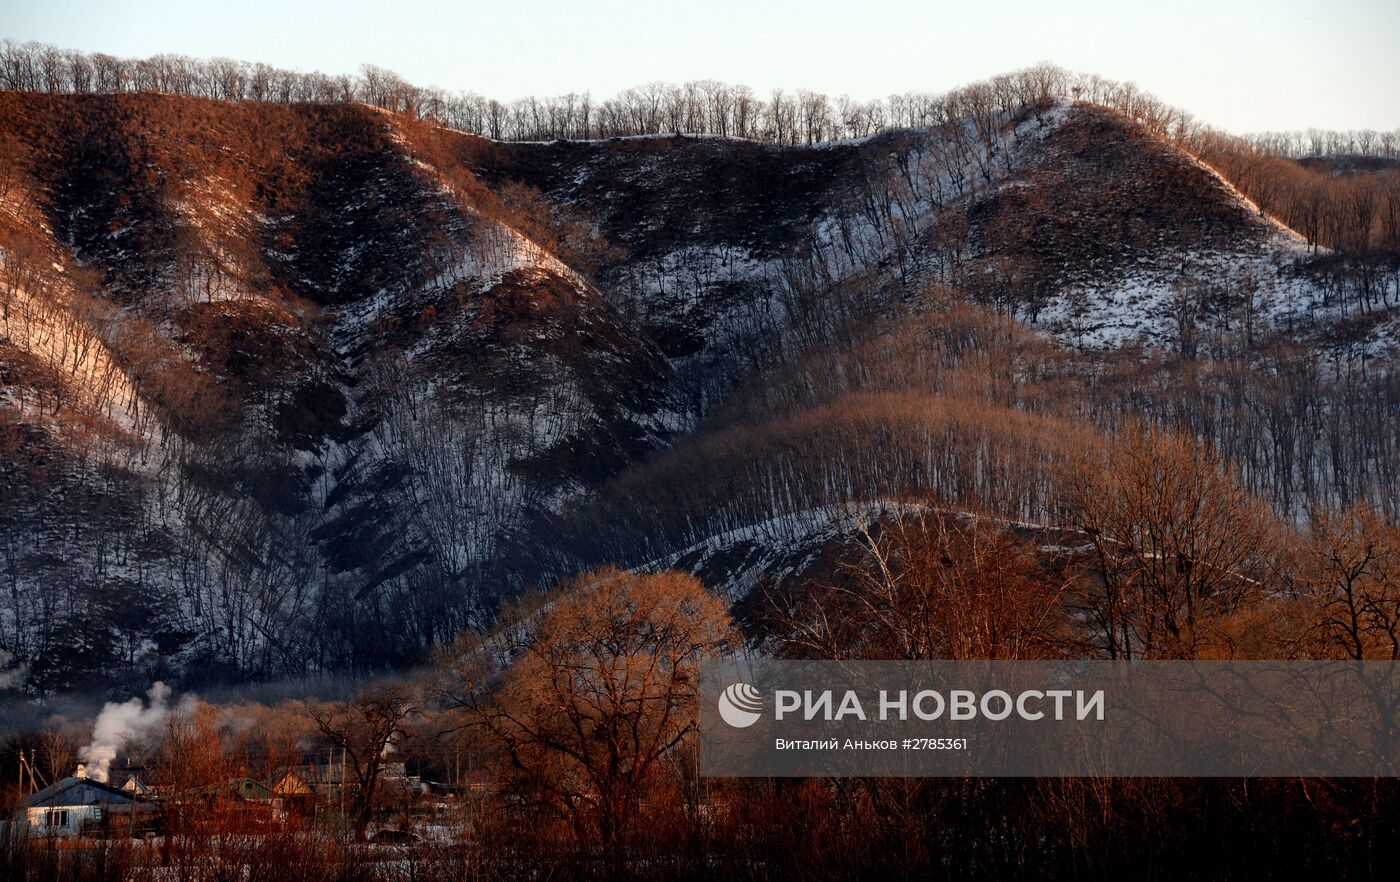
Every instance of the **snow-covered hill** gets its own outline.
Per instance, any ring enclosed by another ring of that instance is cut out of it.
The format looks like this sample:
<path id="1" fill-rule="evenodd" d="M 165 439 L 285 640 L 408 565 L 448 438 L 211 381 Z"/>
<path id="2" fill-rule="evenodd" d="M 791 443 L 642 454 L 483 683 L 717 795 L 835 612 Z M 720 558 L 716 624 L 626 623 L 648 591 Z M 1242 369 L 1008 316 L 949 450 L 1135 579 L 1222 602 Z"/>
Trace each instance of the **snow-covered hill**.
<path id="1" fill-rule="evenodd" d="M 592 142 L 499 143 L 357 105 L 236 104 L 160 95 L 52 96 L 3 93 L 0 128 L 25 150 L 6 157 L 0 232 L 0 427 L 6 454 L 0 515 L 0 646 L 27 665 L 30 689 L 58 689 L 141 673 L 217 679 L 404 664 L 487 613 L 500 596 L 598 560 L 687 567 L 738 599 L 765 581 L 819 568 L 822 550 L 851 539 L 831 513 L 934 484 L 956 504 L 1035 506 L 1048 492 L 1016 456 L 1042 463 L 1101 402 L 1064 405 L 1100 362 L 1075 350 L 1138 351 L 1209 360 L 1300 346 L 1316 359 L 1383 355 L 1395 339 L 1394 271 L 1374 278 L 1376 308 L 1359 326 L 1325 253 L 1317 256 L 1200 162 L 1110 111 L 1062 99 L 829 146 L 785 147 L 717 138 L 656 137 Z M 1290 461 L 1259 480 L 1301 481 L 1305 468 Z"/>

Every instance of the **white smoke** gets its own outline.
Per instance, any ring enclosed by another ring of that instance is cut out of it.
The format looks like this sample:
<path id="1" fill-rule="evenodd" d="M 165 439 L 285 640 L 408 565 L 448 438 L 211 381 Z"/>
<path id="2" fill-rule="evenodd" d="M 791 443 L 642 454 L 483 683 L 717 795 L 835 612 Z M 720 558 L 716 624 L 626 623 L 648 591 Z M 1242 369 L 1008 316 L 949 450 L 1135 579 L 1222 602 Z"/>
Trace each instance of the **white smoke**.
<path id="1" fill-rule="evenodd" d="M 156 681 L 147 692 L 148 704 L 136 697 L 122 703 L 109 702 L 105 704 L 95 723 L 90 743 L 79 750 L 79 758 L 86 764 L 88 777 L 98 781 L 107 782 L 111 764 L 125 746 L 149 741 L 163 727 L 170 712 L 168 700 L 172 690 L 162 682 Z"/>

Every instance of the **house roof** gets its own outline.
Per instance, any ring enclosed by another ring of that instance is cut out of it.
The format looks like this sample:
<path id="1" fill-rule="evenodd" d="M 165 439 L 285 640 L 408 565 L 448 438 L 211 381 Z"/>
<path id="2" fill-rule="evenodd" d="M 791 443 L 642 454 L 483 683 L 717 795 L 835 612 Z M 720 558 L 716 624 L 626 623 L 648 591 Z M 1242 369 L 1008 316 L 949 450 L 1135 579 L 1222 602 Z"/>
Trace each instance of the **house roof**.
<path id="1" fill-rule="evenodd" d="M 246 777 L 232 779 L 214 788 L 217 792 L 230 794 L 247 801 L 264 801 L 272 799 L 276 795 L 272 789 L 255 780 Z"/>
<path id="2" fill-rule="evenodd" d="M 342 768 L 340 764 L 322 764 L 318 763 L 289 766 L 278 770 L 277 775 L 278 781 L 288 775 L 294 775 L 304 783 L 311 786 L 331 784 L 340 784 L 342 777 Z"/>
<path id="3" fill-rule="evenodd" d="M 288 771 L 282 773 L 275 781 L 272 786 L 273 793 L 289 796 L 296 795 L 309 795 L 313 793 L 311 787 L 295 772 Z"/>
<path id="4" fill-rule="evenodd" d="M 89 778 L 70 777 L 64 778 L 24 799 L 20 804 L 24 808 L 88 805 L 127 804 L 141 801 L 139 797 L 112 785 Z"/>
<path id="5" fill-rule="evenodd" d="M 151 789 L 139 778 L 134 774 L 127 775 L 121 787 L 122 791 L 144 795 L 151 793 Z"/>

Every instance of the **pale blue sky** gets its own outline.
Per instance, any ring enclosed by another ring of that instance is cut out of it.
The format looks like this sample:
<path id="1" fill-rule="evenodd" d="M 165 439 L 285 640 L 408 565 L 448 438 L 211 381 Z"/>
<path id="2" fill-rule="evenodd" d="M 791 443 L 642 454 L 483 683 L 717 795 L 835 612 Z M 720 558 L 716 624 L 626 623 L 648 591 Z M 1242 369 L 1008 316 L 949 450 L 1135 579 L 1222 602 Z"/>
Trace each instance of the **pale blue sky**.
<path id="1" fill-rule="evenodd" d="M 1194 0 L 1178 3 L 1119 0 L 960 0 L 699 0 L 643 3 L 630 0 L 418 0 L 395 2 L 244 0 L 214 5 L 170 0 L 0 0 L 0 35 L 128 56 L 175 52 L 201 57 L 224 56 L 328 73 L 354 72 L 363 61 L 394 69 L 413 83 L 474 91 L 502 99 L 588 90 L 600 98 L 641 82 L 710 78 L 747 83 L 763 94 L 776 85 L 870 98 L 911 89 L 937 91 L 1044 60 L 1129 81 L 1215 125 L 1238 132 L 1307 128 L 1400 128 L 1400 2 L 1389 0 Z"/>

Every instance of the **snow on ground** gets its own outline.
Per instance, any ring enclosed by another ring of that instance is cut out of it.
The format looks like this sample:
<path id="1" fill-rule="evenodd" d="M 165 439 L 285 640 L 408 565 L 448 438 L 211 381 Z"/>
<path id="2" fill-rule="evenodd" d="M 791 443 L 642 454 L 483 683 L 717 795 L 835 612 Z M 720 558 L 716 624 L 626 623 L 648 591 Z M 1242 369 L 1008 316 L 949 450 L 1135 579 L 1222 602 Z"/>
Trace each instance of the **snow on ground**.
<path id="1" fill-rule="evenodd" d="M 1057 292 L 1032 324 L 1079 349 L 1108 350 L 1133 344 L 1179 349 L 1184 328 L 1203 342 L 1212 334 L 1222 331 L 1240 332 L 1247 321 L 1256 339 L 1274 332 L 1297 337 L 1324 332 L 1347 316 L 1334 297 L 1330 305 L 1320 284 L 1299 267 L 1308 254 L 1307 246 L 1292 232 L 1271 235 L 1263 247 L 1249 252 L 1194 252 L 1134 268 L 1124 274 Z M 1393 314 L 1368 328 L 1358 348 L 1369 357 L 1384 355 L 1400 340 L 1400 315 Z M 1215 295 L 1224 293 L 1230 298 L 1230 306 L 1220 306 Z M 1200 305 L 1201 290 L 1209 292 L 1207 305 Z"/>
<path id="2" fill-rule="evenodd" d="M 1318 280 L 1304 271 L 1303 264 L 1326 249 L 1312 250 L 1303 236 L 1264 212 L 1211 166 L 1183 150 L 1181 156 L 1213 177 L 1253 225 L 1263 232 L 1262 240 L 1234 251 L 1217 250 L 1147 256 L 1128 272 L 1107 275 L 1093 283 L 1072 286 L 1057 293 L 1032 324 L 1079 348 L 1104 351 L 1133 343 L 1170 348 L 1180 347 L 1183 327 L 1201 337 L 1220 331 L 1239 330 L 1242 322 L 1249 321 L 1257 338 L 1271 331 L 1301 337 L 1312 333 L 1321 334 L 1348 318 L 1348 310 L 1335 296 L 1330 301 Z M 1379 357 L 1400 347 L 1400 311 L 1370 324 L 1351 355 Z M 1192 309 L 1192 281 L 1204 284 L 1213 294 L 1226 293 L 1234 303 L 1226 309 L 1214 304 Z"/>
<path id="3" fill-rule="evenodd" d="M 985 515 L 974 516 L 961 509 L 883 498 L 814 508 L 775 516 L 755 523 L 720 532 L 683 549 L 637 568 L 644 571 L 678 568 L 696 573 L 706 587 L 736 601 L 744 599 L 762 582 L 774 584 L 811 570 L 838 543 L 862 544 L 867 541 L 862 532 L 885 517 L 913 515 L 944 515 L 990 521 L 1008 529 L 1046 530 L 1044 525 Z"/>
<path id="4" fill-rule="evenodd" d="M 1191 313 L 1196 297 L 1186 286 L 1186 278 L 1237 291 L 1255 287 L 1256 318 L 1274 323 L 1305 311 L 1320 295 L 1308 280 L 1287 272 L 1298 255 L 1281 251 L 1250 255 L 1204 252 L 1185 254 L 1175 266 L 1160 264 L 1133 269 L 1120 277 L 1072 287 L 1057 293 L 1037 317 L 1035 324 L 1078 347 L 1088 349 L 1110 349 L 1133 343 L 1173 346 L 1179 338 L 1178 313 L 1182 308 Z"/>
<path id="5" fill-rule="evenodd" d="M 50 368 L 59 380 L 64 405 L 91 417 L 98 417 L 133 435 L 138 431 L 137 419 L 142 412 L 140 399 L 126 374 L 111 357 L 103 340 L 65 305 L 71 294 L 65 292 L 62 277 L 54 274 L 45 281 L 50 295 L 37 297 L 22 287 L 11 288 L 0 312 L 0 342 L 6 342 Z M 31 411 L 40 403 L 37 395 L 11 391 L 6 394 L 20 410 Z"/>
<path id="6" fill-rule="evenodd" d="M 174 291 L 191 302 L 207 302 L 248 299 L 255 296 L 243 283 L 248 269 L 225 243 L 256 240 L 259 227 L 265 222 L 265 218 L 252 210 L 227 181 L 219 176 L 210 174 L 198 179 L 182 182 L 180 195 L 170 200 L 170 208 L 199 246 L 188 250 L 200 254 L 201 260 L 183 268 L 178 277 L 172 279 Z"/>
<path id="7" fill-rule="evenodd" d="M 556 379 L 540 395 L 520 397 L 490 395 L 487 381 L 481 395 L 449 403 L 435 378 L 409 375 L 391 381 L 390 403 L 368 434 L 347 443 L 328 444 L 324 454 L 328 475 L 338 474 L 346 463 L 401 461 L 411 468 L 415 490 L 414 529 L 433 547 L 435 558 L 459 573 L 492 557 L 503 539 L 523 526 L 531 505 L 560 512 L 584 490 L 566 482 L 544 495 L 519 468 L 602 419 L 577 381 L 553 354 L 521 343 L 506 356 L 521 373 L 547 373 Z M 373 323 L 409 296 L 464 291 L 468 306 L 453 322 L 436 325 L 404 348 L 410 362 L 453 340 L 475 313 L 473 302 L 485 297 L 512 272 L 562 278 L 582 295 L 592 290 L 586 279 L 512 227 L 459 203 L 451 184 L 433 167 L 415 159 L 416 170 L 437 196 L 461 211 L 462 225 L 453 231 L 455 243 L 441 269 L 413 288 L 381 289 L 371 296 L 338 308 L 332 336 L 348 367 L 372 335 Z M 680 421 L 679 413 L 665 411 L 652 415 L 635 415 L 638 425 L 662 432 Z M 536 328 L 537 341 L 573 331 L 550 323 Z M 348 422 L 358 419 L 360 404 L 351 398 Z M 335 487 L 330 478 L 319 490 L 323 498 Z M 586 311 L 580 318 L 586 327 L 593 320 Z"/>
<path id="8" fill-rule="evenodd" d="M 968 120 L 954 121 L 936 130 L 925 130 L 889 157 L 874 199 L 832 198 L 825 213 L 813 221 L 811 245 L 801 253 L 775 256 L 737 242 L 701 245 L 683 244 L 617 270 L 606 290 L 624 309 L 669 332 L 680 331 L 702 342 L 697 350 L 672 360 L 678 371 L 713 374 L 716 364 L 739 363 L 747 368 L 769 364 L 800 334 L 813 335 L 811 285 L 832 286 L 868 274 L 872 267 L 914 259 L 906 250 L 945 209 L 962 206 L 987 189 L 1003 185 L 1033 153 L 1032 149 L 1065 121 L 1071 104 L 1062 100 L 1047 111 L 1016 121 L 999 116 L 990 145 Z M 595 169 L 584 165 L 573 186 L 583 187 Z"/>
<path id="9" fill-rule="evenodd" d="M 776 582 L 799 573 L 819 562 L 831 542 L 856 533 L 859 527 L 869 524 L 885 511 L 882 503 L 868 505 L 830 506 L 786 514 L 717 534 L 671 555 L 640 567 L 646 571 L 680 569 L 696 573 L 706 587 L 736 601 L 744 599 L 764 580 Z"/>

